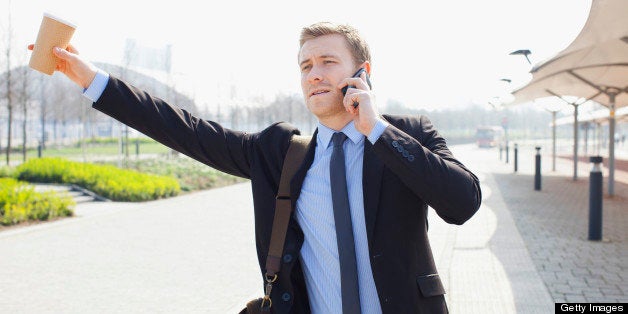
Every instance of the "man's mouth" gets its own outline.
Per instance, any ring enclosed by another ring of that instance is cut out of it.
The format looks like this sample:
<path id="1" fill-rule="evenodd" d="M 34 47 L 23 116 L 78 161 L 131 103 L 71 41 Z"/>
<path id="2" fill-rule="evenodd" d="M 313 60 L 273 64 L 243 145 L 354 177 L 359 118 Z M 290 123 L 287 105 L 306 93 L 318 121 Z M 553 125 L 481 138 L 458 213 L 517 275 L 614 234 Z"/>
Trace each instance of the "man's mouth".
<path id="1" fill-rule="evenodd" d="M 316 90 L 310 93 L 310 96 L 315 96 L 327 93 L 330 91 L 327 89 L 322 89 L 320 90 Z"/>

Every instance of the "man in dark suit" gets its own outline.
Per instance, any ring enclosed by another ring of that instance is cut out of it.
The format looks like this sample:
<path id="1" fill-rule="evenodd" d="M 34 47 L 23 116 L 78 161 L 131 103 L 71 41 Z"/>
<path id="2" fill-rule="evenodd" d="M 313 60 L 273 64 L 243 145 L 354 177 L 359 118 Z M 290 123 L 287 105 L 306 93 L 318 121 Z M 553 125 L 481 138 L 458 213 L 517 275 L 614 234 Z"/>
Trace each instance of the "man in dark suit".
<path id="1" fill-rule="evenodd" d="M 369 47 L 353 27 L 328 23 L 318 23 L 302 29 L 298 60 L 302 75 L 301 84 L 307 108 L 319 119 L 318 128 L 311 140 L 305 160 L 291 182 L 293 214 L 288 227 L 281 270 L 271 294 L 273 312 L 279 313 L 446 313 L 444 289 L 437 273 L 427 235 L 428 204 L 448 223 L 462 224 L 478 210 L 482 198 L 478 179 L 451 154 L 445 142 L 425 116 L 379 115 L 374 96 L 366 79 L 371 70 Z M 275 199 L 284 158 L 292 135 L 300 132 L 288 123 L 275 123 L 259 133 L 246 133 L 227 129 L 214 122 L 200 119 L 103 72 L 81 58 L 71 45 L 67 50 L 55 49 L 53 53 L 61 59 L 56 68 L 85 89 L 85 95 L 94 101 L 93 107 L 144 133 L 162 143 L 219 170 L 251 180 L 254 203 L 257 253 L 262 274 L 264 274 L 274 214 Z M 346 173 L 340 176 L 345 190 L 342 203 L 333 190 L 339 183 L 332 169 L 341 155 Z M 347 204 L 349 223 L 338 224 L 337 203 Z M 351 238 L 351 264 L 345 261 L 345 248 L 346 227 Z M 355 277 L 351 292 L 344 278 L 353 272 Z M 359 68 L 366 70 L 358 77 L 350 77 Z M 355 294 L 356 298 L 348 299 L 349 294 Z M 349 87 L 344 95 L 342 87 Z"/>

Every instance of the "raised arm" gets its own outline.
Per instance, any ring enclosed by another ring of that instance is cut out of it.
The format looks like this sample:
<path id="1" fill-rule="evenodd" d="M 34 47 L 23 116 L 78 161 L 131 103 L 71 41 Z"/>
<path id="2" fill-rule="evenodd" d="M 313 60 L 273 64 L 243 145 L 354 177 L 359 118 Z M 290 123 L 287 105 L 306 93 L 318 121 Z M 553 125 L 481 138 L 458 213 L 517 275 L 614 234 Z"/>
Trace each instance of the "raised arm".
<path id="1" fill-rule="evenodd" d="M 53 54 L 59 59 L 56 65 L 56 70 L 62 73 L 79 86 L 83 88 L 88 88 L 96 75 L 97 69 L 93 64 L 80 57 L 77 49 L 72 45 L 68 45 L 67 50 L 57 47 L 53 48 Z M 34 46 L 33 44 L 28 46 L 28 50 L 33 50 Z"/>
<path id="2" fill-rule="evenodd" d="M 449 223 L 461 224 L 470 218 L 479 209 L 481 202 L 481 193 L 479 181 L 476 176 L 454 157 L 447 147 L 445 141 L 434 128 L 428 118 L 424 116 L 419 117 L 401 116 L 394 117 L 386 116 L 387 120 L 391 123 L 373 147 L 380 158 L 400 179 L 410 189 L 436 211 L 439 216 Z"/>

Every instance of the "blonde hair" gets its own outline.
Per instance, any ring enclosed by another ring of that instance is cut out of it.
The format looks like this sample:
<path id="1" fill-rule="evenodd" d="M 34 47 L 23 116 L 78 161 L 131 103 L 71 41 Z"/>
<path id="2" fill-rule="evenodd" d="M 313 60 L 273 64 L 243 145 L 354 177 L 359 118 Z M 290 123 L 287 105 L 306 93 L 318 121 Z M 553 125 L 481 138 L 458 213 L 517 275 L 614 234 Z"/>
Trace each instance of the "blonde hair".
<path id="1" fill-rule="evenodd" d="M 362 38 L 357 29 L 349 25 L 343 25 L 330 22 L 318 22 L 302 29 L 300 37 L 300 47 L 302 47 L 306 41 L 325 35 L 338 34 L 344 37 L 355 61 L 356 65 L 367 61 L 371 62 L 370 50 L 366 41 Z"/>

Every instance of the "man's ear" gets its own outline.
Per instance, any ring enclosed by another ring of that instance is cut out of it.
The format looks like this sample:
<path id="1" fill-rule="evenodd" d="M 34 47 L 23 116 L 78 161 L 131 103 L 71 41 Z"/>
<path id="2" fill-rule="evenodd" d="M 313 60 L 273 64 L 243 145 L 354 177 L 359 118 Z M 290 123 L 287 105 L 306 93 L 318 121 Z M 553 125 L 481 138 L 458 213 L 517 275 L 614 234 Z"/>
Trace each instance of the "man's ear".
<path id="1" fill-rule="evenodd" d="M 370 76 L 371 72 L 371 68 L 370 63 L 369 61 L 365 61 L 361 66 L 363 68 L 364 68 L 368 75 L 369 74 Z"/>

